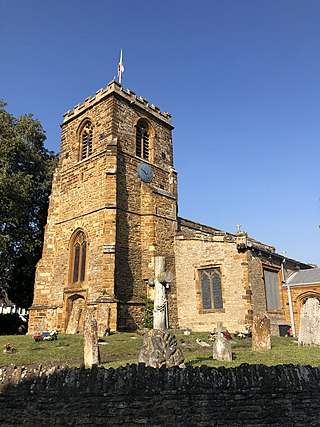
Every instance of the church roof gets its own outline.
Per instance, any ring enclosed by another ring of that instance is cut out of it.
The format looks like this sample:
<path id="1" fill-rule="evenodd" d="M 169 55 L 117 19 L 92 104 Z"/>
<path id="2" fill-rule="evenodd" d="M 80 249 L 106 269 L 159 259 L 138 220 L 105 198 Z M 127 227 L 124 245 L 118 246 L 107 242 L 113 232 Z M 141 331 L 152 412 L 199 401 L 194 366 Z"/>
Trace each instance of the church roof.
<path id="1" fill-rule="evenodd" d="M 316 284 L 320 284 L 320 268 L 314 268 L 310 269 L 307 269 L 298 271 L 289 276 L 289 277 L 286 281 L 287 284 L 291 286 L 305 285 Z"/>

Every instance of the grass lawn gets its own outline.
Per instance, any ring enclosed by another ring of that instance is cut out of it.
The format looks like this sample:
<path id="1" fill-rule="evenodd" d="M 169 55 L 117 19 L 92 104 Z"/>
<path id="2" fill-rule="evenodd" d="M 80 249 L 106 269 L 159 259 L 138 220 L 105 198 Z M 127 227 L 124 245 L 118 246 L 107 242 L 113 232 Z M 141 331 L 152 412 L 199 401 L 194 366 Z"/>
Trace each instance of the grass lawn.
<path id="1" fill-rule="evenodd" d="M 269 351 L 251 352 L 251 342 L 250 338 L 238 339 L 232 339 L 233 362 L 227 362 L 213 361 L 212 356 L 212 346 L 207 333 L 193 333 L 188 336 L 178 333 L 176 335 L 178 346 L 182 351 L 185 358 L 185 363 L 194 366 L 205 365 L 215 367 L 223 366 L 228 367 L 234 367 L 243 363 L 271 365 L 284 364 L 301 364 L 316 366 L 320 366 L 320 347 L 298 347 L 297 339 L 284 337 L 271 337 L 272 349 Z M 14 350 L 11 354 L 0 351 L 0 367 L 12 364 L 21 365 L 37 365 L 42 364 L 46 366 L 60 365 L 79 366 L 83 363 L 83 337 L 79 335 L 59 335 L 56 341 L 47 341 L 35 342 L 32 336 L 27 335 L 21 336 L 14 335 L 10 336 L 0 336 L 0 348 L 3 349 L 6 343 L 10 343 Z M 107 368 L 112 367 L 124 366 L 128 363 L 138 363 L 138 357 L 142 344 L 142 335 L 135 333 L 114 333 L 104 339 L 104 344 L 99 344 L 101 360 L 101 365 Z M 210 343 L 210 347 L 203 348 L 196 342 L 197 338 Z"/>

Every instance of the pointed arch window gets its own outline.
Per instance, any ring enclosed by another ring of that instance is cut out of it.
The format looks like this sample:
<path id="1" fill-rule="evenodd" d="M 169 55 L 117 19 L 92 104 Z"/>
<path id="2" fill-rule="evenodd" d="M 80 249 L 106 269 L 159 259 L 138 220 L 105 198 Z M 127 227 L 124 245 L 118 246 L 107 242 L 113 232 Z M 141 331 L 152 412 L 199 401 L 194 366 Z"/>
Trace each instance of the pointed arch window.
<path id="1" fill-rule="evenodd" d="M 88 157 L 92 154 L 93 138 L 93 126 L 91 122 L 92 121 L 87 120 L 84 124 L 81 131 L 80 136 L 80 159 L 82 160 Z"/>
<path id="2" fill-rule="evenodd" d="M 150 151 L 150 129 L 147 120 L 143 119 L 142 119 L 137 123 L 136 130 L 136 156 L 142 158 L 142 159 L 151 160 L 149 159 Z"/>
<path id="3" fill-rule="evenodd" d="M 74 283 L 83 282 L 85 279 L 86 268 L 87 246 L 87 242 L 84 231 L 78 231 L 72 240 L 71 255 L 71 282 Z"/>
<path id="4" fill-rule="evenodd" d="M 204 268 L 199 270 L 200 279 L 201 299 L 202 311 L 210 310 L 222 310 L 223 308 L 222 286 L 221 273 L 220 267 L 212 267 L 210 268 Z"/>

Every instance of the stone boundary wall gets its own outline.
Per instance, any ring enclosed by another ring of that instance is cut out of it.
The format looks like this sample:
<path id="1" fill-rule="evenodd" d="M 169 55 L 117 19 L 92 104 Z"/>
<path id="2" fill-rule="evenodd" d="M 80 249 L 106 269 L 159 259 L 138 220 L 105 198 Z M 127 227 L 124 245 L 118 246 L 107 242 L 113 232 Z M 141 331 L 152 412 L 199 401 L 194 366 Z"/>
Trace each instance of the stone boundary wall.
<path id="1" fill-rule="evenodd" d="M 289 426 L 320 426 L 320 369 L 307 366 L 282 365 L 271 367 L 260 365 L 242 365 L 236 368 L 209 368 L 204 366 L 200 368 L 187 367 L 186 369 L 172 368 L 152 369 L 141 364 L 111 369 L 94 367 L 90 370 L 82 368 L 38 368 L 34 369 L 15 366 L 0 368 L 0 426 L 38 425 L 57 426 L 75 425 L 136 426 L 140 425 L 153 426 Z"/>

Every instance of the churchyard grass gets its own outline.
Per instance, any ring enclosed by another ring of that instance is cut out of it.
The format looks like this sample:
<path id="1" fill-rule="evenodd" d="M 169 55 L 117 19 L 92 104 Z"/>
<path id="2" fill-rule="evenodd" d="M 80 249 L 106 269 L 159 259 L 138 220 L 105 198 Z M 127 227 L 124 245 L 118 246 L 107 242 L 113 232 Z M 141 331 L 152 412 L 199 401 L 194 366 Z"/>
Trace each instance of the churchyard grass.
<path id="1" fill-rule="evenodd" d="M 294 364 L 320 366 L 320 347 L 298 347 L 297 339 L 286 337 L 271 337 L 272 347 L 270 351 L 251 351 L 251 340 L 247 338 L 240 339 L 233 338 L 232 348 L 233 362 L 220 362 L 212 360 L 212 345 L 208 338 L 208 333 L 192 333 L 188 337 L 182 333 L 176 333 L 178 346 L 182 351 L 185 358 L 185 363 L 194 366 L 206 365 L 216 367 L 222 366 L 229 367 L 234 367 L 243 363 L 271 365 L 286 364 Z M 55 365 L 66 366 L 80 366 L 83 362 L 83 337 L 79 335 L 59 335 L 57 340 L 35 342 L 31 335 L 21 336 L 14 335 L 10 336 L 0 336 L 0 367 L 12 364 L 19 365 L 38 365 L 51 366 Z M 105 367 L 116 367 L 138 362 L 138 357 L 142 344 L 142 335 L 135 333 L 115 333 L 103 338 L 104 344 L 99 344 L 101 360 L 101 365 Z M 12 353 L 3 353 L 5 343 L 10 343 L 14 350 Z M 202 347 L 197 343 L 196 339 L 209 343 L 210 347 Z"/>

